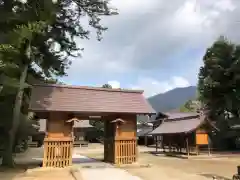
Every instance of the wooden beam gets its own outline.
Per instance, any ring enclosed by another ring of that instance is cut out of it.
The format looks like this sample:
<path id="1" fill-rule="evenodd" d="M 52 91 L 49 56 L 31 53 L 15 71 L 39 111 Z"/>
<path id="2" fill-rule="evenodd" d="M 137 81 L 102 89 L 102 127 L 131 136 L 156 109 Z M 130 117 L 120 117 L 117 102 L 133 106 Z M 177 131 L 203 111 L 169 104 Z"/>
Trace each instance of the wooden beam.
<path id="1" fill-rule="evenodd" d="M 186 137 L 186 144 L 187 156 L 189 159 L 189 146 L 188 137 Z"/>
<path id="2" fill-rule="evenodd" d="M 144 139 L 145 146 L 149 146 L 147 145 L 148 141 L 147 143 L 148 139 L 148 138 L 145 134 Z"/>
<path id="3" fill-rule="evenodd" d="M 199 145 L 196 145 L 196 154 L 199 155 Z"/>
<path id="4" fill-rule="evenodd" d="M 209 157 L 211 154 L 210 145 L 208 141 L 208 153 Z"/>
<path id="5" fill-rule="evenodd" d="M 123 119 L 119 118 L 116 119 L 111 121 L 111 123 L 116 123 L 117 122 L 124 123 L 125 121 Z"/>
<path id="6" fill-rule="evenodd" d="M 163 139 L 164 141 L 163 134 L 161 137 L 161 146 L 163 150 L 164 154 L 165 152 L 165 148 L 164 143 Z"/>
<path id="7" fill-rule="evenodd" d="M 156 137 L 155 135 L 155 140 L 156 148 L 156 152 L 157 154 L 158 146 L 157 135 Z"/>

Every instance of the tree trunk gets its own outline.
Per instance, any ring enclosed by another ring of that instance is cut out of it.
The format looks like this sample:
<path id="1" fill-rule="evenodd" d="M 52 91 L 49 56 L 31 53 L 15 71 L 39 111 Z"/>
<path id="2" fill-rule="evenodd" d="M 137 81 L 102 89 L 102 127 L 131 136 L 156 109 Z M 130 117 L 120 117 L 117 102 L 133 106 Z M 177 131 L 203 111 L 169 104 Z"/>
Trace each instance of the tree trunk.
<path id="1" fill-rule="evenodd" d="M 13 146 L 14 148 L 12 134 L 9 132 L 7 135 L 6 140 L 5 138 L 4 149 L 2 163 L 3 166 L 12 167 L 14 167 L 14 162 L 13 155 L 12 151 L 13 153 Z"/>
<path id="2" fill-rule="evenodd" d="M 10 167 L 14 167 L 14 162 L 13 153 L 15 138 L 19 125 L 21 109 L 24 92 L 24 88 L 25 82 L 27 77 L 28 65 L 25 65 L 22 73 L 20 78 L 20 82 L 18 91 L 16 97 L 15 104 L 13 112 L 13 118 L 12 127 L 8 134 L 8 138 L 6 139 L 5 150 L 3 154 L 3 156 L 2 165 Z"/>

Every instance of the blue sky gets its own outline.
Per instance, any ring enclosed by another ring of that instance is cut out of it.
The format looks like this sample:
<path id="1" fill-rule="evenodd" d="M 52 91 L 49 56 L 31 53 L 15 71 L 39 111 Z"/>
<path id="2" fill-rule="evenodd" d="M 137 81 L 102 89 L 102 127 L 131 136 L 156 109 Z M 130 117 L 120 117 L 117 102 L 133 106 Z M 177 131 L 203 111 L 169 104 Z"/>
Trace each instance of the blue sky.
<path id="1" fill-rule="evenodd" d="M 90 40 L 83 40 L 77 39 L 78 46 L 84 48 L 81 58 L 72 59 L 72 65 L 68 71 L 68 76 L 63 78 L 64 82 L 74 85 L 80 85 L 101 86 L 102 84 L 109 83 L 116 87 L 136 89 L 144 89 L 146 97 L 165 92 L 176 87 L 183 87 L 197 84 L 197 76 L 199 68 L 202 64 L 202 57 L 205 51 L 219 35 L 224 35 L 234 41 L 239 42 L 240 39 L 238 17 L 240 17 L 239 9 L 240 4 L 239 0 L 172 0 L 168 1 L 164 0 L 111 0 L 109 5 L 118 9 L 119 15 L 110 17 L 102 17 L 102 24 L 109 28 L 103 35 L 103 39 L 100 43 L 96 39 L 96 33 L 92 32 Z M 86 20 L 82 24 L 87 25 Z"/>

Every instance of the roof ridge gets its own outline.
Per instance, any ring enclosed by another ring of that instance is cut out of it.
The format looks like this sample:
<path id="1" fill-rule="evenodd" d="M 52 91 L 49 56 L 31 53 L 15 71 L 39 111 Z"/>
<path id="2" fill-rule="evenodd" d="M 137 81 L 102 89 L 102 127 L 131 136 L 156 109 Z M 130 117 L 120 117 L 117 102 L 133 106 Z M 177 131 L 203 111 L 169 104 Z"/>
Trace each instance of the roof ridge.
<path id="1" fill-rule="evenodd" d="M 70 89 L 83 89 L 87 90 L 104 91 L 118 92 L 131 93 L 138 93 L 143 94 L 144 90 L 140 90 L 126 89 L 114 89 L 98 87 L 88 86 L 81 86 L 71 85 L 67 85 L 51 84 L 33 84 L 34 86 L 47 87 L 65 88 Z"/>
<path id="2" fill-rule="evenodd" d="M 166 122 L 173 121 L 181 121 L 194 119 L 198 118 L 196 119 L 201 119 L 201 116 L 199 115 L 195 115 L 191 116 L 178 118 L 165 119 L 164 121 Z"/>

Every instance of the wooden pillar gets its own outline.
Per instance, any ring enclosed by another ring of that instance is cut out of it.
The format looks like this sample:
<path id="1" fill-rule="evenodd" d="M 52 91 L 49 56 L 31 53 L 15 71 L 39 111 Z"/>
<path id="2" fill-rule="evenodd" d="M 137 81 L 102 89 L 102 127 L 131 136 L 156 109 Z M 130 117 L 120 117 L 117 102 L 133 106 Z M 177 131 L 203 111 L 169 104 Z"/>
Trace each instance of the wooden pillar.
<path id="1" fill-rule="evenodd" d="M 104 117 L 104 118 L 106 122 L 105 130 L 104 131 L 106 132 L 105 137 L 104 153 L 105 161 L 108 162 L 116 164 L 130 164 L 137 161 L 137 156 L 138 152 L 137 147 L 137 132 L 136 115 L 113 115 L 111 116 Z M 121 121 L 116 121 L 116 119 L 121 119 Z"/>
<path id="2" fill-rule="evenodd" d="M 157 137 L 159 136 L 155 136 L 154 138 L 155 140 L 156 152 L 157 154 L 158 148 L 158 144 Z"/>
<path id="3" fill-rule="evenodd" d="M 164 139 L 164 138 L 163 134 L 162 136 L 161 134 L 161 143 L 162 145 L 161 144 L 164 154 L 165 152 Z"/>
<path id="4" fill-rule="evenodd" d="M 64 167 L 72 165 L 72 155 L 73 143 L 72 130 L 73 122 L 67 122 L 68 118 L 68 115 L 63 113 L 53 112 L 51 114 L 50 112 L 47 122 L 47 133 L 44 140 L 44 152 L 43 167 Z"/>
<path id="5" fill-rule="evenodd" d="M 171 136 L 169 136 L 169 152 L 172 152 L 172 144 L 171 140 L 172 140 Z"/>
<path id="6" fill-rule="evenodd" d="M 144 138 L 144 142 L 145 146 L 148 146 L 148 138 L 145 134 Z"/>
<path id="7" fill-rule="evenodd" d="M 199 145 L 196 145 L 196 155 L 199 155 Z"/>
<path id="8" fill-rule="evenodd" d="M 209 140 L 208 142 L 208 154 L 210 157 L 211 153 Z"/>
<path id="9" fill-rule="evenodd" d="M 186 146 L 187 156 L 189 159 L 189 144 L 188 137 L 186 137 Z"/>
<path id="10" fill-rule="evenodd" d="M 109 122 L 105 121 L 104 122 L 104 140 L 103 138 L 104 144 L 104 161 L 107 162 L 108 157 L 107 159 L 108 151 L 108 147 L 107 142 L 108 144 L 107 140 L 108 136 L 107 135 L 108 128 L 107 127 L 107 123 Z"/>

